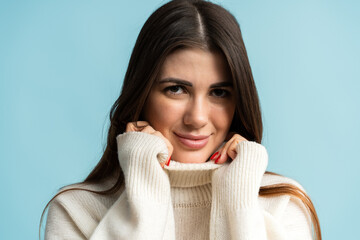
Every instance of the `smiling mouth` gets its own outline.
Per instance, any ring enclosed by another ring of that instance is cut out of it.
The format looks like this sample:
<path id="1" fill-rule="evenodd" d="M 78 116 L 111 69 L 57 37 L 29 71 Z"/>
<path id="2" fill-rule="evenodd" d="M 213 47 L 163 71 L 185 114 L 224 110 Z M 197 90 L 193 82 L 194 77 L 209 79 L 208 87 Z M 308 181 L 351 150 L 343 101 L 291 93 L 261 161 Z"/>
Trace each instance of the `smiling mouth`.
<path id="1" fill-rule="evenodd" d="M 175 133 L 180 142 L 181 143 L 186 147 L 192 149 L 200 149 L 202 148 L 208 143 L 210 135 L 197 135 L 181 134 Z"/>

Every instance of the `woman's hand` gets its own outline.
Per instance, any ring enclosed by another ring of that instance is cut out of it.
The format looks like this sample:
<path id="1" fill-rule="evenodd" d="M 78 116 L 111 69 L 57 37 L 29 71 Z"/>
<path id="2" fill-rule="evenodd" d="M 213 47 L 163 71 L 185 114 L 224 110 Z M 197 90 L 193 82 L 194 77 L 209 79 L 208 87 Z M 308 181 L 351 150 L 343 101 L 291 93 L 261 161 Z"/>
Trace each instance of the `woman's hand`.
<path id="1" fill-rule="evenodd" d="M 150 126 L 148 122 L 144 121 L 139 121 L 135 122 L 131 122 L 127 124 L 125 132 L 142 132 L 150 134 L 157 136 L 161 138 L 165 141 L 168 151 L 168 158 L 167 160 L 160 163 L 161 165 L 161 167 L 164 167 L 166 165 L 164 164 L 169 165 L 171 156 L 173 151 L 173 147 L 169 140 L 163 136 L 161 132 L 157 131 L 152 127 Z"/>
<path id="2" fill-rule="evenodd" d="M 220 164 L 226 162 L 229 157 L 233 160 L 237 155 L 236 148 L 237 144 L 243 141 L 247 141 L 247 139 L 246 139 L 240 135 L 235 133 L 229 133 L 228 137 L 226 138 L 228 139 L 230 138 L 216 153 L 212 155 L 211 160 L 215 160 L 215 163 Z"/>

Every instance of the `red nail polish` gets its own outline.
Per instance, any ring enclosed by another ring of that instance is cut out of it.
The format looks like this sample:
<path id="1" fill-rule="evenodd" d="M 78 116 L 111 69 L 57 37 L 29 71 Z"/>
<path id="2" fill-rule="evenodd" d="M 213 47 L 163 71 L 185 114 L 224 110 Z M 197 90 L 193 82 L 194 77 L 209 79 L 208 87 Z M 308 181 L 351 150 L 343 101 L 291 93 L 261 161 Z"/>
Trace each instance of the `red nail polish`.
<path id="1" fill-rule="evenodd" d="M 171 156 L 170 156 L 166 164 L 168 167 L 170 164 Z"/>
<path id="2" fill-rule="evenodd" d="M 215 152 L 210 158 L 210 160 L 213 160 L 219 153 L 220 152 Z"/>
<path id="3" fill-rule="evenodd" d="M 215 163 L 216 164 L 217 164 L 221 156 L 221 154 L 216 158 Z"/>

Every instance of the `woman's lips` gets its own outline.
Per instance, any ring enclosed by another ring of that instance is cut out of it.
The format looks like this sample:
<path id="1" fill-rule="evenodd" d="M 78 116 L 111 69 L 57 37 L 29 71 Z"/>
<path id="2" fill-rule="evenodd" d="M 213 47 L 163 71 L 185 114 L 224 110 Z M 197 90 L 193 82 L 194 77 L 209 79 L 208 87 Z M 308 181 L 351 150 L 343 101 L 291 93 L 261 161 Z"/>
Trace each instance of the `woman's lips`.
<path id="1" fill-rule="evenodd" d="M 200 149 L 202 148 L 208 143 L 209 139 L 209 135 L 197 135 L 185 134 L 181 134 L 175 133 L 181 143 L 187 147 L 193 149 Z"/>

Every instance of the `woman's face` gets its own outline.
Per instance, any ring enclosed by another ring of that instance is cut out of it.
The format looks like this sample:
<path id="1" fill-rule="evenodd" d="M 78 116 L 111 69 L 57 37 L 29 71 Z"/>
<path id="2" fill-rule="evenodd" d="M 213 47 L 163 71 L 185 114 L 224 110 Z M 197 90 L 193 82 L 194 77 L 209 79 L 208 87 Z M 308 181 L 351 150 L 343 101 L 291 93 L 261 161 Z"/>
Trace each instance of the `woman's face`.
<path id="1" fill-rule="evenodd" d="M 231 78 L 224 57 L 219 53 L 206 51 L 196 48 L 187 48 L 178 50 L 167 56 L 161 70 L 160 76 L 151 91 L 146 102 L 144 112 L 145 120 L 156 130 L 161 132 L 173 145 L 174 149 L 171 159 L 179 162 L 190 163 L 198 163 L 205 162 L 217 149 L 223 142 L 229 130 L 234 115 L 235 107 Z"/>

